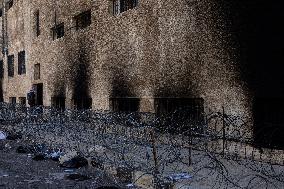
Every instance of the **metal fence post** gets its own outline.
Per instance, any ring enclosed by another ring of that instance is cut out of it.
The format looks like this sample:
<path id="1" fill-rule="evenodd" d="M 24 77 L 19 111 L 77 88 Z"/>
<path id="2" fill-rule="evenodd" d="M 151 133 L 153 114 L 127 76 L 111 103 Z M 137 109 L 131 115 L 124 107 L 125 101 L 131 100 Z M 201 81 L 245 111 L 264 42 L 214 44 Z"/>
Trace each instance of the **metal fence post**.
<path id="1" fill-rule="evenodd" d="M 223 151 L 222 152 L 224 157 L 225 153 L 225 144 L 226 136 L 226 132 L 225 128 L 226 130 L 225 126 L 226 128 L 225 117 L 225 113 L 224 106 L 222 106 L 222 133 L 223 137 L 222 135 L 223 142 L 222 140 L 223 144 Z"/>

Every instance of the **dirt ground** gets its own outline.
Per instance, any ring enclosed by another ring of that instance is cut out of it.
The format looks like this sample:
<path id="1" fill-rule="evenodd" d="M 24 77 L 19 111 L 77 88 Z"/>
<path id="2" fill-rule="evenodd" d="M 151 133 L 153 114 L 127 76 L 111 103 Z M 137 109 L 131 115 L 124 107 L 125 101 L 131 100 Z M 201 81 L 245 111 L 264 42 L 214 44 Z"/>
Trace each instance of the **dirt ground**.
<path id="1" fill-rule="evenodd" d="M 92 167 L 88 167 L 76 169 L 68 169 L 60 167 L 58 162 L 50 160 L 45 160 L 37 161 L 33 160 L 29 154 L 22 154 L 16 153 L 16 149 L 21 143 L 20 141 L 16 141 L 0 140 L 0 189 L 13 188 L 26 189 L 30 188 L 35 189 L 40 189 L 45 188 L 49 189 L 58 188 L 69 188 L 71 189 L 82 188 L 86 189 L 93 188 L 95 189 L 101 186 L 117 186 L 119 189 L 124 187 L 118 187 L 113 178 L 111 178 L 105 173 Z M 88 177 L 88 180 L 81 181 L 75 180 L 71 180 L 66 177 L 71 174 L 80 174 Z"/>

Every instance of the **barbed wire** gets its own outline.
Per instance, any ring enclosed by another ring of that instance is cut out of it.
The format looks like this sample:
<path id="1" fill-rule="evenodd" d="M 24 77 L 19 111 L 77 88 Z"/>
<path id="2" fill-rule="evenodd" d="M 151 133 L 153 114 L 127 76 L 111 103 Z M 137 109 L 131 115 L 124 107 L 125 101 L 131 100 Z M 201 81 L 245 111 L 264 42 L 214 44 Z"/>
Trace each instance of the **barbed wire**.
<path id="1" fill-rule="evenodd" d="M 279 149 L 274 157 L 263 157 L 265 152 L 254 147 L 253 138 L 247 122 L 239 116 L 228 115 L 218 112 L 202 115 L 203 119 L 189 118 L 185 108 L 176 110 L 170 114 L 158 116 L 152 113 L 95 111 L 91 110 L 69 110 L 63 111 L 48 107 L 42 107 L 26 108 L 18 104 L 14 105 L 3 103 L 0 106 L 0 120 L 2 129 L 11 130 L 8 132 L 19 132 L 23 134 L 24 140 L 34 143 L 44 143 L 53 149 L 76 150 L 87 156 L 115 167 L 126 167 L 144 172 L 133 182 L 138 182 L 143 175 L 153 175 L 156 183 L 167 179 L 171 175 L 181 173 L 191 174 L 193 178 L 185 184 L 198 185 L 208 178 L 211 188 L 280 188 L 284 185 L 283 152 Z M 272 149 L 267 149 L 266 155 L 272 155 Z M 256 159 L 256 153 L 261 154 Z M 280 161 L 275 160 L 278 156 Z"/>

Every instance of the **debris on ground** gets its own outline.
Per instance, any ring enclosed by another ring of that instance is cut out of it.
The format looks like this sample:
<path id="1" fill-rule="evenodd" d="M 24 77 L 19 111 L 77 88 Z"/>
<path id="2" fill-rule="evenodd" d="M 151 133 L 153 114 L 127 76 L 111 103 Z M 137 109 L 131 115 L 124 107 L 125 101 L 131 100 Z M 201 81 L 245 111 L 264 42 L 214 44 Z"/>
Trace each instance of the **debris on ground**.
<path id="1" fill-rule="evenodd" d="M 1 131 L 0 132 L 0 140 L 5 140 L 7 138 L 7 134 L 5 132 Z"/>
<path id="2" fill-rule="evenodd" d="M 173 181 L 185 180 L 190 179 L 193 177 L 187 173 L 180 173 L 178 174 L 173 174 L 169 176 L 169 179 Z"/>
<path id="3" fill-rule="evenodd" d="M 47 158 L 46 154 L 36 153 L 38 154 L 36 154 L 31 158 L 36 161 L 46 160 Z"/>
<path id="4" fill-rule="evenodd" d="M 60 155 L 59 162 L 60 164 L 64 164 L 63 163 L 70 160 L 75 157 L 79 155 L 80 154 L 76 151 L 70 151 L 69 153 L 68 151 L 65 155 L 61 156 Z"/>
<path id="5" fill-rule="evenodd" d="M 6 139 L 9 140 L 17 140 L 22 139 L 22 135 L 18 133 L 9 133 Z"/>
<path id="6" fill-rule="evenodd" d="M 77 168 L 84 167 L 88 165 L 88 163 L 87 159 L 81 156 L 77 156 L 72 158 L 71 159 L 66 161 L 62 163 L 60 163 L 60 166 L 66 168 Z"/>
<path id="7" fill-rule="evenodd" d="M 27 146 L 18 146 L 16 150 L 17 153 L 22 153 L 27 154 L 35 152 L 34 151 L 31 147 Z"/>
<path id="8" fill-rule="evenodd" d="M 91 179 L 92 178 L 88 176 L 83 174 L 73 173 L 74 174 L 69 174 L 65 176 L 66 179 L 71 180 L 79 181 L 83 181 Z"/>

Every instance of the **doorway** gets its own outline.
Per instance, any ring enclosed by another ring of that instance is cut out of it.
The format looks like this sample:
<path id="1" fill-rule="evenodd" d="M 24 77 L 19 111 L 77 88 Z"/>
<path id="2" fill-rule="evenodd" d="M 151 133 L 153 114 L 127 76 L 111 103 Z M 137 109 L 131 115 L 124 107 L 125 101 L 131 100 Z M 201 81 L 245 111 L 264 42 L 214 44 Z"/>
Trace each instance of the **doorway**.
<path id="1" fill-rule="evenodd" d="M 36 106 L 44 105 L 43 104 L 43 84 L 41 83 L 37 84 L 34 84 L 33 86 L 35 93 L 35 102 Z"/>

